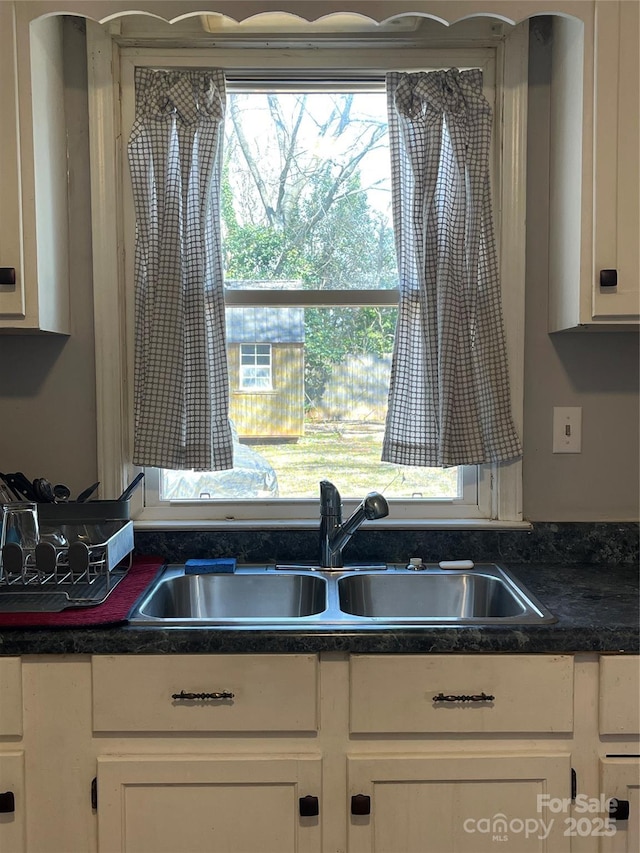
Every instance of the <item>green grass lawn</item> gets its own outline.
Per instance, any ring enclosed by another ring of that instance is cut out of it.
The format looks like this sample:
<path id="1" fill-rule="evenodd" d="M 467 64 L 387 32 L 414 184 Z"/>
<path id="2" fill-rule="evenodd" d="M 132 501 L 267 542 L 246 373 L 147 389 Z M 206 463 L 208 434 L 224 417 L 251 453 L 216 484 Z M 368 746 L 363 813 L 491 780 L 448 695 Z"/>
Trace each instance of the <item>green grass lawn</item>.
<path id="1" fill-rule="evenodd" d="M 289 442 L 251 444 L 274 468 L 278 477 L 280 498 L 318 497 L 320 480 L 329 479 L 339 490 L 342 497 L 362 498 L 369 491 L 376 490 L 392 498 L 411 497 L 436 498 L 456 496 L 457 492 L 457 470 L 407 467 L 380 462 L 383 430 L 383 424 L 344 422 L 326 423 L 305 425 L 305 435 L 295 443 Z"/>

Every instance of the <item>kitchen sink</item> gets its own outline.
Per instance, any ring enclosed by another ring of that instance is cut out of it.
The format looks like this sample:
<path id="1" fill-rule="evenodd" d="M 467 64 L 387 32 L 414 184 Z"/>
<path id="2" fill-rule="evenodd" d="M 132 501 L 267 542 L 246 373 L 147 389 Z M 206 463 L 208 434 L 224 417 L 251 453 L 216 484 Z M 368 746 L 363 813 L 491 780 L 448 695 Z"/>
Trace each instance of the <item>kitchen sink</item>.
<path id="1" fill-rule="evenodd" d="M 371 575 L 343 577 L 338 581 L 340 608 L 347 613 L 365 617 L 397 619 L 401 618 L 438 620 L 515 618 L 527 615 L 527 604 L 501 579 L 487 574 L 462 573 L 434 574 Z"/>
<path id="2" fill-rule="evenodd" d="M 482 564 L 466 570 L 443 570 L 434 564 L 416 572 L 395 564 L 328 571 L 298 564 L 294 566 L 256 565 L 239 566 L 234 574 L 185 575 L 184 565 L 169 565 L 141 599 L 130 619 L 131 624 L 161 627 L 214 627 L 335 630 L 374 629 L 405 627 L 538 624 L 556 621 L 554 616 L 506 570 L 495 564 Z"/>
<path id="3" fill-rule="evenodd" d="M 305 574 L 286 574 L 250 571 L 231 574 L 206 574 L 196 575 L 174 574 L 164 577 L 142 603 L 139 609 L 140 616 L 163 620 L 189 622 L 223 622 L 231 620 L 246 620 L 255 621 L 278 619 L 296 619 L 319 613 L 325 609 L 326 597 L 324 577 Z"/>

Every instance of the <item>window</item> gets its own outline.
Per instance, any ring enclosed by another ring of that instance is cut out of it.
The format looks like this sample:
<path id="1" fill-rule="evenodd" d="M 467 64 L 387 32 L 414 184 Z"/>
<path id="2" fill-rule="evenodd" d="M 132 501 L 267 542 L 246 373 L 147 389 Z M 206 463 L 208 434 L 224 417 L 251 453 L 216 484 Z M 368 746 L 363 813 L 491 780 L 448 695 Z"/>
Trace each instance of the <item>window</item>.
<path id="1" fill-rule="evenodd" d="M 271 466 L 278 481 L 277 497 L 284 499 L 314 499 L 321 479 L 328 477 L 340 483 L 342 496 L 355 498 L 375 488 L 394 500 L 463 500 L 464 485 L 460 471 L 402 467 L 380 462 L 396 314 L 397 274 L 391 212 L 386 93 L 382 77 L 332 79 L 317 73 L 294 83 L 262 74 L 247 80 L 240 74 L 227 74 L 227 114 L 222 196 L 223 247 L 227 296 L 227 334 L 231 392 L 230 413 L 240 444 L 250 443 L 257 467 Z M 220 472 L 198 477 L 191 498 L 240 496 L 237 489 L 228 492 L 232 474 Z M 250 495 L 255 491 L 240 468 L 245 454 L 236 443 L 237 477 L 243 479 Z M 160 473 L 161 495 L 167 500 L 164 483 L 176 475 Z M 263 344 L 237 342 L 259 339 Z"/>
<path id="2" fill-rule="evenodd" d="M 338 263 L 339 252 L 329 255 L 313 234 L 302 259 L 268 243 L 259 218 L 245 219 L 233 234 L 228 213 L 225 221 L 228 355 L 230 365 L 237 361 L 237 377 L 230 390 L 251 403 L 253 413 L 230 402 L 238 447 L 254 462 L 256 457 L 276 474 L 278 501 L 274 500 L 273 477 L 268 487 L 233 495 L 200 482 L 187 498 L 176 493 L 158 470 L 147 470 L 144 518 L 240 519 L 317 521 L 317 480 L 329 476 L 347 498 L 358 498 L 375 487 L 392 500 L 392 518 L 398 523 L 443 518 L 518 518 L 518 482 L 487 466 L 445 470 L 409 469 L 393 473 L 379 462 L 379 449 L 360 466 L 361 440 L 382 429 L 385 386 L 396 300 L 389 222 L 384 223 L 385 189 L 382 171 L 374 160 L 366 172 L 351 173 L 352 184 L 342 187 L 342 199 L 361 208 L 365 197 L 370 219 L 362 234 L 340 225 L 339 209 L 335 205 L 334 242 L 354 243 L 375 233 L 378 256 L 374 265 L 371 242 L 347 264 Z M 389 68 L 482 67 L 488 95 L 500 110 L 503 94 L 496 84 L 503 72 L 504 51 L 493 48 L 425 51 L 389 48 L 375 51 L 375 69 L 370 51 L 317 51 L 301 60 L 294 50 L 276 55 L 262 50 L 216 50 L 214 59 L 202 49 L 158 52 L 121 48 L 123 138 L 127 138 L 133 111 L 133 70 L 136 65 L 198 67 L 209 64 L 225 68 L 229 82 L 229 113 L 239 121 L 228 121 L 227 132 L 244 133 L 243 140 L 227 138 L 227 152 L 244 157 L 245 168 L 235 167 L 232 198 L 242 198 L 246 209 L 252 208 L 251 166 L 240 148 L 248 144 L 249 128 L 263 125 L 251 118 L 243 131 L 240 114 L 263 109 L 275 120 L 294 115 L 303 101 L 312 124 L 322 129 L 329 116 L 311 106 L 314 101 L 328 103 L 338 119 L 353 116 L 363 134 L 365 123 L 353 105 L 368 101 L 369 132 L 386 114 L 383 74 Z M 301 477 L 300 438 L 317 427 L 319 414 L 329 434 L 322 437 L 307 482 Z M 300 396 L 297 419 L 281 404 L 267 417 L 266 397 L 278 395 L 282 375 L 289 390 Z M 327 155 L 324 144 L 304 138 L 310 163 L 323 161 L 341 169 L 338 152 Z M 294 167 L 308 194 L 301 193 L 300 204 L 312 205 L 308 163 L 296 156 Z M 125 179 L 123 229 L 125 243 L 132 247 L 132 212 Z M 350 344 L 323 362 L 323 336 Z M 496 173 L 502 175 L 501 153 L 515 151 L 522 140 L 514 137 L 510 144 L 496 143 Z M 504 198 L 512 204 L 519 194 L 507 191 L 496 181 L 498 215 Z M 276 181 L 282 174 L 268 171 L 266 158 L 258 168 L 263 181 Z M 120 431 L 125 445 L 131 399 L 126 399 Z M 131 250 L 125 253 L 122 289 L 129 287 Z M 373 156 L 384 160 L 383 133 L 375 139 Z M 297 374 L 281 373 L 285 359 L 297 360 Z M 312 276 L 308 267 L 310 257 L 325 274 Z M 121 334 L 125 339 L 133 310 L 129 293 L 127 323 Z M 333 466 L 340 446 L 345 450 L 342 468 Z M 280 458 L 286 457 L 295 476 L 288 478 Z M 505 303 L 505 316 L 518 312 L 517 295 L 513 307 Z M 510 366 L 518 371 L 520 340 Z M 349 488 L 344 487 L 341 473 L 349 471 Z M 350 477 L 354 468 L 361 466 L 361 479 Z M 263 106 L 250 106 L 252 98 L 263 100 Z M 290 434 L 273 435 L 274 425 Z M 328 165 L 323 178 L 332 180 Z M 214 492 L 222 499 L 210 502 Z"/>
<path id="3" fill-rule="evenodd" d="M 243 391 L 272 391 L 272 375 L 271 344 L 240 344 L 240 351 L 239 389 Z"/>

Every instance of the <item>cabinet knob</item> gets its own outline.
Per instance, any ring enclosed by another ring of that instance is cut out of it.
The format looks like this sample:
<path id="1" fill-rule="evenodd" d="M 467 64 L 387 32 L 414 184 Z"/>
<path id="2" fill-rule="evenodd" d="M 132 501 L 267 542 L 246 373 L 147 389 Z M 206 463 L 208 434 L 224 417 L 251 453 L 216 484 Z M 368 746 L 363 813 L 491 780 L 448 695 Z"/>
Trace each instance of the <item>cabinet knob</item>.
<path id="1" fill-rule="evenodd" d="M 611 798 L 608 805 L 609 818 L 617 820 L 628 820 L 629 816 L 630 808 L 629 800 Z"/>
<path id="2" fill-rule="evenodd" d="M 13 791 L 8 791 L 0 794 L 0 813 L 15 813 L 15 797 Z"/>
<path id="3" fill-rule="evenodd" d="M 371 812 L 371 801 L 370 796 L 361 794 L 351 796 L 351 815 L 369 815 Z"/>
<path id="4" fill-rule="evenodd" d="M 317 796 L 309 795 L 299 798 L 299 813 L 301 817 L 311 817 L 319 815 L 319 800 Z"/>
<path id="5" fill-rule="evenodd" d="M 617 269 L 601 269 L 600 272 L 600 287 L 607 288 L 613 288 L 617 287 Z"/>
<path id="6" fill-rule="evenodd" d="M 15 268 L 0 268 L 0 285 L 16 285 L 16 273 Z"/>

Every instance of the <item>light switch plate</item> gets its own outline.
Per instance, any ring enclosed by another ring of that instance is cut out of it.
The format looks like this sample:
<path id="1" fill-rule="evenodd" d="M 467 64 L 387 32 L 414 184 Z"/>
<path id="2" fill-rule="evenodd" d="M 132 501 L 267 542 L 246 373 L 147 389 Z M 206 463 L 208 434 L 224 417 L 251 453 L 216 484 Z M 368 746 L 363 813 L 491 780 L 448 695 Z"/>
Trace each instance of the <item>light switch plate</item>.
<path id="1" fill-rule="evenodd" d="M 553 414 L 553 453 L 581 453 L 582 407 L 554 407 Z"/>

